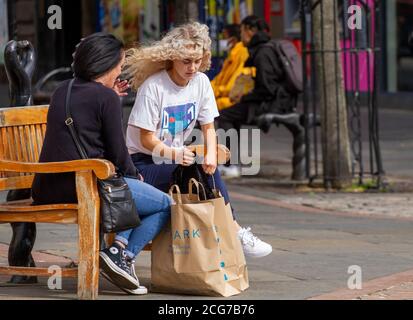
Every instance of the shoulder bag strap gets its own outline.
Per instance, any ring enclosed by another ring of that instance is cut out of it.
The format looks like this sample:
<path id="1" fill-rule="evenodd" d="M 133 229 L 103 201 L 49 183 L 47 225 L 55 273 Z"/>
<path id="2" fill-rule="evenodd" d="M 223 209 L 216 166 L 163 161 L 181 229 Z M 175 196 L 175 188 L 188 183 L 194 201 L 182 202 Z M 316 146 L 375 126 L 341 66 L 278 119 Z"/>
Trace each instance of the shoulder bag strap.
<path id="1" fill-rule="evenodd" d="M 79 153 L 83 159 L 88 159 L 88 156 L 80 142 L 80 141 L 74 126 L 74 122 L 70 112 L 70 102 L 72 87 L 75 79 L 72 79 L 69 84 L 67 92 L 65 101 L 66 117 L 65 123 L 67 126 L 70 132 L 74 142 L 79 152 Z"/>

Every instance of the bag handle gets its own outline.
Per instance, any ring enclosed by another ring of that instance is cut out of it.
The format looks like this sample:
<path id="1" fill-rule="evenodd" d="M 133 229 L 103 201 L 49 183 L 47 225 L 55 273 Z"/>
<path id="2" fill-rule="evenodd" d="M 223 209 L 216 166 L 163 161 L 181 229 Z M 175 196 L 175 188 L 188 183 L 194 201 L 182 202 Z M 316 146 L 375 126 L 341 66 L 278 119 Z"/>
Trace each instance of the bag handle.
<path id="1" fill-rule="evenodd" d="M 175 184 L 171 186 L 169 190 L 169 194 L 172 199 L 173 197 L 173 193 L 174 195 L 173 191 L 176 190 L 176 195 L 178 199 L 178 204 L 182 204 L 182 200 L 181 193 L 179 186 L 176 184 Z"/>
<path id="2" fill-rule="evenodd" d="M 190 198 L 193 195 L 192 190 L 193 185 L 195 185 L 197 189 L 197 195 L 198 201 L 200 201 L 199 194 L 199 187 L 203 187 L 202 188 L 204 195 L 204 199 L 207 200 L 206 193 L 204 186 L 197 181 L 196 179 L 192 178 L 189 180 L 188 187 Z"/>

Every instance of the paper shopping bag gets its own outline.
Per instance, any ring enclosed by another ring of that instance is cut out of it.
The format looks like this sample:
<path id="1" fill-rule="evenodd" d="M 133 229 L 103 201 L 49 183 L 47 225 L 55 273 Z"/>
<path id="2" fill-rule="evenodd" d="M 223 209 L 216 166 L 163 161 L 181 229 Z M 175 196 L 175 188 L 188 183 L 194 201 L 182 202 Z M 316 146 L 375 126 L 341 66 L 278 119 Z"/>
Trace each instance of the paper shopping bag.
<path id="1" fill-rule="evenodd" d="M 153 241 L 152 248 L 152 264 L 151 291 L 158 292 L 180 293 L 200 295 L 221 296 L 226 297 L 240 293 L 245 287 L 245 281 L 248 282 L 248 277 L 235 284 L 232 283 L 239 268 L 235 267 L 238 261 L 238 257 L 232 257 L 232 261 L 225 262 L 223 254 L 227 250 L 223 244 L 227 236 L 225 231 L 219 232 L 220 226 L 216 226 L 215 222 L 216 210 L 214 201 L 210 200 L 202 201 L 196 200 L 191 194 L 182 195 L 176 185 L 172 187 L 178 191 L 173 195 L 176 203 L 171 206 L 171 222 L 158 235 Z"/>
<path id="2" fill-rule="evenodd" d="M 230 203 L 225 204 L 225 200 L 219 191 L 214 187 L 213 192 L 216 198 L 208 200 L 214 204 L 214 221 L 215 231 L 217 232 L 220 248 L 221 266 L 225 272 L 224 276 L 227 281 L 227 286 L 231 286 L 236 290 L 240 292 L 246 290 L 249 286 L 248 272 L 244 255 L 240 240 L 238 238 L 230 204 Z M 193 185 L 197 190 L 200 189 L 197 193 L 202 192 L 202 185 L 192 178 L 189 183 L 189 195 L 190 201 L 199 201 L 198 195 L 191 192 L 194 190 Z M 185 201 L 186 195 L 183 195 Z"/>

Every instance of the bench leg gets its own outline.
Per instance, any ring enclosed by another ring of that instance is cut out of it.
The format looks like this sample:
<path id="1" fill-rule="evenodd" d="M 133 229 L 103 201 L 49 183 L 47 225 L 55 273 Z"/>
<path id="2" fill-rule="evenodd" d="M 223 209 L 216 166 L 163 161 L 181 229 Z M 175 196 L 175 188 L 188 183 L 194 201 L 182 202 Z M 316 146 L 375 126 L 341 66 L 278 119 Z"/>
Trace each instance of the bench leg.
<path id="1" fill-rule="evenodd" d="M 35 267 L 35 263 L 33 258 L 31 254 L 34 244 L 36 235 L 36 227 L 35 223 L 11 223 L 13 233 L 8 252 L 8 260 L 9 266 L 28 267 Z M 24 284 L 37 283 L 38 281 L 36 276 L 31 276 L 13 275 L 9 281 L 10 283 L 17 284 Z"/>
<path id="2" fill-rule="evenodd" d="M 78 277 L 78 299 L 96 299 L 98 295 L 99 273 L 99 205 L 100 201 L 96 185 L 94 182 L 95 177 L 91 171 L 76 173 L 76 183 L 79 207 L 78 221 L 79 227 L 79 254 Z"/>
<path id="3" fill-rule="evenodd" d="M 270 113 L 268 114 L 264 114 L 256 118 L 255 120 L 259 128 L 260 128 L 266 133 L 269 129 L 272 123 L 283 124 L 289 131 L 293 137 L 293 150 L 292 169 L 292 173 L 291 180 L 301 180 L 305 179 L 306 175 L 306 157 L 305 153 L 306 149 L 305 140 L 305 131 L 304 127 L 300 122 L 300 115 L 296 113 L 284 114 L 276 114 Z"/>
<path id="4" fill-rule="evenodd" d="M 306 176 L 306 157 L 305 153 L 306 149 L 305 140 L 305 132 L 303 127 L 298 124 L 284 124 L 291 133 L 293 137 L 293 150 L 292 169 L 292 173 L 291 180 L 304 180 Z"/>
<path id="5" fill-rule="evenodd" d="M 8 252 L 8 260 L 9 266 L 30 267 L 36 267 L 31 253 L 36 239 L 36 223 L 31 223 L 17 222 L 15 223 L 11 223 L 12 231 L 13 233 Z M 31 194 L 31 189 L 19 189 L 15 190 L 9 191 L 7 195 L 7 201 L 21 200 L 30 198 Z M 9 281 L 10 283 L 17 284 L 22 284 L 37 283 L 38 281 L 36 276 L 28 276 L 14 275 Z"/>

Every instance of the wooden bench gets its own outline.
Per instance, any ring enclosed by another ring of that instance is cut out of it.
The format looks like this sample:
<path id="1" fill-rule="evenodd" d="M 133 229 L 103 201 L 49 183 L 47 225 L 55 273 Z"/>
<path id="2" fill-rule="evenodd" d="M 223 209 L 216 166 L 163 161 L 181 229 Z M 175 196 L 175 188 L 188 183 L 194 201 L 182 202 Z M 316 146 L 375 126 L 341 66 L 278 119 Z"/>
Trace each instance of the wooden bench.
<path id="1" fill-rule="evenodd" d="M 62 268 L 62 277 L 77 277 L 78 281 L 77 295 L 79 299 L 96 299 L 98 295 L 99 271 L 99 195 L 97 190 L 96 179 L 106 179 L 115 173 L 114 165 L 109 161 L 100 159 L 93 159 L 48 163 L 37 163 L 43 143 L 46 129 L 48 106 L 29 106 L 25 107 L 0 108 L 0 191 L 4 191 L 31 188 L 32 183 L 35 173 L 52 173 L 75 172 L 78 203 L 72 204 L 32 205 L 31 199 L 0 203 L 0 223 L 24 222 L 78 224 L 78 268 Z M 0 266 L 0 274 L 7 275 L 50 276 L 47 268 L 27 267 Z M 225 163 L 231 156 L 226 146 L 218 145 L 218 163 Z M 191 146 L 190 149 L 200 155 L 204 152 L 203 146 Z M 114 235 L 110 234 L 106 239 L 106 243 L 112 243 Z M 148 244 L 143 250 L 150 250 L 152 245 Z"/>
<path id="2" fill-rule="evenodd" d="M 48 163 L 37 163 L 42 146 L 46 128 L 48 106 L 32 106 L 0 109 L 0 191 L 30 188 L 34 177 L 34 173 L 50 173 L 75 172 L 78 204 L 32 205 L 31 199 L 20 201 L 13 201 L 0 204 L 0 223 L 13 222 L 28 222 L 74 224 L 78 224 L 78 268 L 62 268 L 62 277 L 77 277 L 78 281 L 77 295 L 79 299 L 96 299 L 98 295 L 99 265 L 99 210 L 100 202 L 95 178 L 104 179 L 116 173 L 113 164 L 107 160 L 93 159 Z M 29 275 L 50 276 L 47 268 L 39 268 L 2 266 L 0 270 L 0 274 L 11 275 Z"/>

